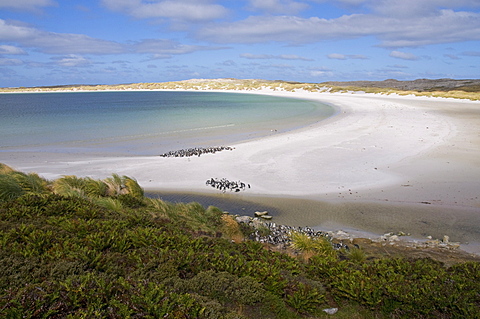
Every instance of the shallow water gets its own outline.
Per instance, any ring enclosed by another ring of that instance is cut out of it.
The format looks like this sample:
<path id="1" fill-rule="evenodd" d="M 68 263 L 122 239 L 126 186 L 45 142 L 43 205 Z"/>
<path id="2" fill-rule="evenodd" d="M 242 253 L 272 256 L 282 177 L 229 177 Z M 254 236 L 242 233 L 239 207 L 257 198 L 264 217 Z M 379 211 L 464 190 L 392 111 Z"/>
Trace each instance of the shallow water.
<path id="1" fill-rule="evenodd" d="M 273 130 L 285 131 L 304 126 L 333 115 L 333 108 L 317 102 L 288 98 L 261 95 L 211 92 L 173 92 L 157 91 L 117 92 L 35 93 L 21 94 L 0 94 L 0 151 L 33 151 L 67 153 L 95 153 L 105 155 L 154 155 L 181 148 L 213 146 L 236 142 L 267 135 Z"/>

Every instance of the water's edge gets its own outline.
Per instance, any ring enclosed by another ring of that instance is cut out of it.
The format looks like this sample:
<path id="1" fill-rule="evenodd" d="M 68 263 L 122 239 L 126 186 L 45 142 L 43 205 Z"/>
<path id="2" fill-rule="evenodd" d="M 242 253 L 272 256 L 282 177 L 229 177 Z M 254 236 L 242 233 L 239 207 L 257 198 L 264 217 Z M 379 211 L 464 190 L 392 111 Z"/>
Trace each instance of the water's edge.
<path id="1" fill-rule="evenodd" d="M 311 227 L 317 230 L 328 231 L 345 231 L 357 237 L 368 238 L 378 238 L 387 233 L 402 233 L 410 234 L 404 240 L 417 241 L 425 241 L 429 235 L 435 239 L 442 239 L 445 235 L 449 236 L 451 241 L 460 243 L 462 250 L 480 255 L 480 234 L 472 225 L 477 224 L 467 220 L 453 224 L 450 219 L 454 218 L 460 220 L 465 216 L 469 216 L 470 212 L 459 209 L 453 213 L 451 207 L 443 207 L 427 205 L 406 205 L 398 203 L 356 202 L 348 202 L 342 201 L 334 202 L 303 198 L 250 195 L 234 193 L 217 194 L 213 193 L 162 191 L 147 191 L 146 196 L 174 203 L 183 203 L 196 202 L 205 207 L 214 206 L 235 215 L 249 216 L 254 217 L 254 211 L 268 211 L 273 218 L 272 222 L 297 227 Z"/>

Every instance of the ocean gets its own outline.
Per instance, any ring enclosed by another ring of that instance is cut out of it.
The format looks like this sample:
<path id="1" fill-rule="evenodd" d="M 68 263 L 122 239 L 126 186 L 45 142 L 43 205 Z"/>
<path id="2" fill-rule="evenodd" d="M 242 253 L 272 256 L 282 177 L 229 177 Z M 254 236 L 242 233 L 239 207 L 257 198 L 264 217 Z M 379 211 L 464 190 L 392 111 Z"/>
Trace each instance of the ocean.
<path id="1" fill-rule="evenodd" d="M 73 153 L 130 156 L 145 156 L 162 154 L 169 151 L 193 147 L 219 146 L 295 129 L 317 122 L 334 114 L 334 109 L 330 106 L 314 101 L 254 94 L 207 92 L 153 91 L 116 91 L 114 92 L 73 92 L 0 94 L 0 152 L 32 152 Z"/>

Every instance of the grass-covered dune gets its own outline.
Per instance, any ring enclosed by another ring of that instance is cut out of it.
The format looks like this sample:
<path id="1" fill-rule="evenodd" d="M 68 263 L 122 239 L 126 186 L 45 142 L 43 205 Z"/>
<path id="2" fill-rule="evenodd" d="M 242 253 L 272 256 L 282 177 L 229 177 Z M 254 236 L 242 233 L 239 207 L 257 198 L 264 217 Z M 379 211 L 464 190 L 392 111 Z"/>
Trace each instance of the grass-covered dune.
<path id="1" fill-rule="evenodd" d="M 0 92 L 40 92 L 73 91 L 138 90 L 237 90 L 257 91 L 263 89 L 279 91 L 290 91 L 303 90 L 311 92 L 360 92 L 382 94 L 412 95 L 419 96 L 451 98 L 475 100 L 480 100 L 480 80 L 426 79 L 419 79 L 411 81 L 386 80 L 382 81 L 359 81 L 337 82 L 307 83 L 276 80 L 277 81 L 250 79 L 193 79 L 184 81 L 122 84 L 114 85 L 69 85 L 38 87 L 0 88 Z"/>
<path id="2" fill-rule="evenodd" d="M 175 204 L 144 197 L 142 188 L 132 178 L 115 175 L 104 180 L 66 176 L 50 182 L 34 173 L 25 174 L 0 163 L 0 318 L 335 318 L 480 318 L 480 262 L 461 263 L 448 267 L 433 259 L 373 258 L 358 249 L 348 251 L 334 250 L 327 238 L 309 238 L 297 233 L 292 234 L 292 248 L 282 252 L 274 251 L 266 246 L 248 239 L 252 229 L 215 207 L 205 208 L 196 203 Z M 323 309 L 339 308 L 335 315 L 327 314 Z"/>

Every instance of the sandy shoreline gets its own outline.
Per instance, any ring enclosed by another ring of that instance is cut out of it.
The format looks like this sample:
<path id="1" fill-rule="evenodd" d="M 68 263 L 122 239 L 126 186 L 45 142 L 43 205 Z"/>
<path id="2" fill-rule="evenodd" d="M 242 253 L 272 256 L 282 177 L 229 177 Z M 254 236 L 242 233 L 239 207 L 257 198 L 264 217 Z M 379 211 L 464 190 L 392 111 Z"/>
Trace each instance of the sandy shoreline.
<path id="1" fill-rule="evenodd" d="M 455 224 L 455 212 L 461 212 L 461 224 L 475 226 L 468 240 L 480 242 L 480 103 L 462 100 L 358 94 L 249 91 L 246 93 L 272 94 L 280 96 L 309 99 L 331 104 L 339 108 L 339 113 L 328 119 L 298 130 L 232 145 L 236 150 L 187 158 L 137 157 L 96 157 L 84 158 L 80 155 L 32 153 L 0 153 L 0 161 L 23 171 L 34 171 L 48 178 L 55 178 L 65 174 L 102 178 L 114 173 L 135 177 L 146 190 L 166 190 L 190 192 L 217 193 L 215 189 L 206 187 L 205 181 L 213 177 L 240 180 L 250 184 L 252 188 L 245 191 L 245 195 L 287 197 L 337 203 L 374 203 L 425 208 L 427 205 L 433 214 L 429 217 L 433 220 L 449 216 L 448 224 Z M 398 219 L 415 220 L 416 209 L 397 212 Z M 451 211 L 450 215 L 444 212 L 435 217 L 435 207 L 440 211 Z"/>

